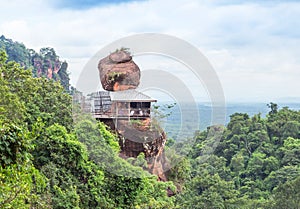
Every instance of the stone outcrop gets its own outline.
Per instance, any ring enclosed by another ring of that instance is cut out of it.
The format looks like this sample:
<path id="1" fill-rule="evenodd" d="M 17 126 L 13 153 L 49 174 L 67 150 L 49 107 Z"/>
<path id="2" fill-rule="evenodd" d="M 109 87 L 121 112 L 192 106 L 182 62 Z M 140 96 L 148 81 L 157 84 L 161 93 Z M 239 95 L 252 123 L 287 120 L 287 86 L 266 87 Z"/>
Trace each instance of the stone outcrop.
<path id="1" fill-rule="evenodd" d="M 99 72 L 100 76 L 100 80 L 103 88 L 108 91 L 117 91 L 131 89 L 135 89 L 139 85 L 140 79 L 140 70 L 138 66 L 134 62 L 130 53 L 125 50 L 121 49 L 100 60 L 98 67 Z"/>
<path id="2" fill-rule="evenodd" d="M 164 166 L 166 162 L 164 152 L 164 148 L 167 138 L 165 133 L 160 127 L 154 128 L 155 127 L 149 128 L 149 119 L 142 121 L 138 128 L 136 125 L 131 125 L 125 121 L 121 121 L 117 122 L 117 130 L 120 137 L 119 143 L 121 148 L 120 156 L 124 158 L 132 157 L 136 158 L 142 151 L 148 164 L 148 171 L 153 174 L 158 176 L 159 180 L 163 181 L 167 181 L 164 171 Z"/>
<path id="3" fill-rule="evenodd" d="M 166 161 L 164 154 L 164 148 L 167 138 L 163 130 L 159 127 L 152 127 L 150 115 L 149 117 L 141 118 L 134 122 L 127 119 L 118 119 L 112 122 L 108 120 L 104 121 L 110 128 L 118 133 L 119 138 L 119 142 L 121 149 L 120 156 L 124 158 L 132 157 L 136 158 L 140 153 L 144 153 L 148 166 L 148 171 L 153 174 L 158 176 L 159 180 L 163 181 L 167 181 L 164 171 L 164 165 Z M 140 82 L 140 68 L 133 62 L 131 54 L 125 50 L 127 49 L 122 49 L 114 52 L 99 61 L 98 68 L 100 76 L 100 80 L 103 88 L 108 91 L 120 91 L 137 88 Z"/>

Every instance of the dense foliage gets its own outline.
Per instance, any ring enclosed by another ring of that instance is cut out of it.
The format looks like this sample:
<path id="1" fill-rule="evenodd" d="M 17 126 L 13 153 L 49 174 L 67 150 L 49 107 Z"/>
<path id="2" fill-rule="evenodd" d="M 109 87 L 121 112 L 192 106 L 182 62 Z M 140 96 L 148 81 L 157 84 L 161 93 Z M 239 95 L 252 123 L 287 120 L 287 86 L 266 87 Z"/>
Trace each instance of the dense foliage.
<path id="1" fill-rule="evenodd" d="M 300 111 L 294 111 L 285 107 L 279 110 L 276 104 L 272 103 L 269 106 L 271 110 L 266 118 L 262 118 L 260 114 L 250 117 L 244 113 L 236 113 L 230 116 L 230 121 L 223 133 L 219 144 L 207 160 L 204 152 L 210 139 L 208 135 L 209 131 L 198 132 L 195 137 L 195 144 L 189 146 L 186 142 L 183 146 L 188 153 L 188 158 L 191 164 L 191 173 L 189 178 L 185 184 L 185 190 L 177 197 L 179 208 L 300 208 L 300 195 L 299 191 L 300 183 Z"/>
<path id="2" fill-rule="evenodd" d="M 300 208 L 300 111 L 291 110 L 286 107 L 280 109 L 274 102 L 269 105 L 270 111 L 264 119 L 259 114 L 251 117 L 244 113 L 236 113 L 231 115 L 229 124 L 225 127 L 215 126 L 195 134 L 194 143 L 168 141 L 166 147 L 166 157 L 175 163 L 166 174 L 170 182 L 158 182 L 156 177 L 143 170 L 147 165 L 142 153 L 135 159 L 122 159 L 118 155 L 120 149 L 117 136 L 104 125 L 82 114 L 73 121 L 71 98 L 67 93 L 61 82 L 43 77 L 33 76 L 30 67 L 30 55 L 26 61 L 26 48 L 19 44 L 19 49 L 5 47 L 7 51 L 12 50 L 16 57 L 10 59 L 4 51 L 0 52 L 0 208 L 141 208 L 192 208 Z M 55 54 L 50 48 L 41 51 L 42 56 L 47 56 L 48 51 Z M 221 139 L 216 148 L 212 145 L 219 135 Z M 175 150 L 179 150 L 185 157 L 179 156 Z M 169 198 L 168 192 L 175 195 Z M 19 63 L 7 60 L 15 59 Z"/>
<path id="3" fill-rule="evenodd" d="M 41 48 L 39 52 L 34 51 L 36 50 L 26 48 L 25 45 L 6 38 L 2 35 L 0 38 L 0 49 L 5 50 L 8 56 L 8 61 L 14 61 L 18 63 L 23 67 L 27 69 L 31 69 L 34 76 L 37 77 L 43 77 L 57 81 L 60 81 L 61 85 L 64 87 L 66 91 L 69 91 L 70 86 L 69 81 L 70 81 L 69 76 L 67 69 L 68 65 L 66 61 L 61 61 L 56 53 L 54 49 L 49 47 Z"/>
<path id="4" fill-rule="evenodd" d="M 168 198 L 166 190 L 170 188 L 175 189 L 171 182 L 158 182 L 156 177 L 118 157 L 119 147 L 116 136 L 108 130 L 104 124 L 98 123 L 87 117 L 79 120 L 73 126 L 71 107 L 71 98 L 59 83 L 45 78 L 36 78 L 32 77 L 30 70 L 25 70 L 18 64 L 14 62 L 6 62 L 7 56 L 4 51 L 0 51 L 0 134 L 0 148 L 1 152 L 0 163 L 0 208 L 142 208 L 174 208 L 174 198 Z"/>

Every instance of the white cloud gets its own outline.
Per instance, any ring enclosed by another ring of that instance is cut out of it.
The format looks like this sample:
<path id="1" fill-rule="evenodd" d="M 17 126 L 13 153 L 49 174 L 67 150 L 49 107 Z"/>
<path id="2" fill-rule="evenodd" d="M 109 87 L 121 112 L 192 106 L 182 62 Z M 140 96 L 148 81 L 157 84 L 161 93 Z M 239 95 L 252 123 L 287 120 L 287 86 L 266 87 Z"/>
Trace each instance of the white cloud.
<path id="1" fill-rule="evenodd" d="M 226 98 L 232 100 L 245 99 L 269 100 L 278 97 L 297 96 L 300 85 L 298 81 L 300 62 L 299 58 L 300 30 L 300 4 L 292 1 L 283 3 L 277 2 L 268 4 L 258 1 L 253 1 L 249 3 L 241 3 L 241 1 L 231 1 L 230 4 L 218 1 L 201 1 L 189 0 L 173 1 L 169 0 L 163 1 L 156 0 L 109 5 L 82 10 L 59 9 L 49 0 L 43 0 L 39 1 L 31 0 L 25 2 L 20 0 L 10 0 L 0 8 L 0 32 L 9 38 L 22 42 L 28 47 L 36 49 L 45 46 L 54 47 L 58 54 L 69 62 L 69 68 L 71 75 L 72 83 L 75 84 L 81 70 L 87 60 L 102 47 L 117 39 L 131 34 L 147 32 L 165 33 L 179 37 L 198 47 L 209 59 L 216 70 L 223 85 Z"/>

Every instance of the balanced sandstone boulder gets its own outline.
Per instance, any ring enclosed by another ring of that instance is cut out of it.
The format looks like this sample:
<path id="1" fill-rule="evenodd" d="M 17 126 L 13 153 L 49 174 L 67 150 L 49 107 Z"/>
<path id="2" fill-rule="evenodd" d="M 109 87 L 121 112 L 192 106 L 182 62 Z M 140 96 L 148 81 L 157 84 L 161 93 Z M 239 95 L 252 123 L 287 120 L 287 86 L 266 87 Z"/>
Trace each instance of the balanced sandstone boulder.
<path id="1" fill-rule="evenodd" d="M 114 52 L 99 61 L 98 68 L 100 76 L 100 79 L 103 89 L 110 91 L 119 91 L 137 88 L 140 82 L 140 70 L 138 66 L 134 62 L 129 52 L 123 49 Z"/>
<path id="2" fill-rule="evenodd" d="M 118 133 L 119 143 L 121 149 L 120 156 L 126 159 L 132 157 L 137 158 L 140 153 L 144 153 L 145 158 L 147 162 L 147 170 L 151 173 L 157 175 L 159 180 L 166 181 L 167 179 L 164 173 L 164 170 L 167 164 L 166 158 L 164 154 L 164 148 L 167 138 L 165 132 L 159 127 L 154 128 L 151 124 L 151 118 L 149 116 L 145 118 L 136 119 L 134 124 L 134 120 L 130 118 L 126 119 L 117 118 L 110 122 L 106 119 L 105 123 Z M 140 69 L 134 62 L 129 52 L 125 48 L 114 52 L 99 61 L 98 68 L 100 76 L 100 80 L 103 88 L 108 91 L 122 91 L 137 88 L 140 82 Z"/>

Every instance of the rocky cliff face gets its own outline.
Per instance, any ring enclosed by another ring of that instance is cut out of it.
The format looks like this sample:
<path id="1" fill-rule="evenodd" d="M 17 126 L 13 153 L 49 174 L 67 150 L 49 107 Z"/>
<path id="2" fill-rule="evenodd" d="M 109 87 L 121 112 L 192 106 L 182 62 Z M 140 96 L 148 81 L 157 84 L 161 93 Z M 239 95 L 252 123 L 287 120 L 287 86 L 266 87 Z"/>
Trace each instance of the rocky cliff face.
<path id="1" fill-rule="evenodd" d="M 164 148 L 166 141 L 166 135 L 164 131 L 159 127 L 151 127 L 151 122 L 149 119 L 145 119 L 138 125 L 132 125 L 126 121 L 119 121 L 117 125 L 117 131 L 120 137 L 120 141 L 121 151 L 120 155 L 124 158 L 133 157 L 137 157 L 142 151 L 148 164 L 148 170 L 149 172 L 158 176 L 159 180 L 166 181 L 166 177 L 164 173 L 164 168 L 166 161 L 164 154 Z"/>
<path id="2" fill-rule="evenodd" d="M 166 141 L 166 136 L 163 130 L 157 126 L 153 126 L 150 118 L 138 119 L 138 123 L 131 123 L 131 121 L 125 120 L 116 120 L 113 124 L 107 121 L 106 122 L 112 129 L 116 130 L 119 136 L 119 143 L 121 147 L 121 151 L 120 156 L 124 158 L 134 157 L 136 158 L 140 153 L 144 153 L 148 166 L 148 170 L 149 172 L 158 176 L 159 180 L 166 181 L 166 177 L 164 173 L 164 165 L 167 163 L 164 155 L 164 148 Z M 140 82 L 140 69 L 133 61 L 130 53 L 125 50 L 121 49 L 100 60 L 98 66 L 102 87 L 106 90 L 111 91 L 120 91 L 137 88 Z"/>
<path id="3" fill-rule="evenodd" d="M 69 81 L 69 77 L 65 63 L 59 60 L 59 56 L 56 53 L 54 49 L 49 47 L 41 48 L 39 52 L 34 51 L 36 50 L 26 48 L 26 46 L 22 43 L 14 42 L 13 40 L 5 38 L 2 34 L 0 37 L 0 48 L 4 49 L 8 55 L 8 61 L 15 61 L 19 64 L 26 69 L 32 69 L 33 76 L 38 77 L 47 77 L 48 79 L 52 79 L 60 82 L 68 92 L 70 86 Z"/>

